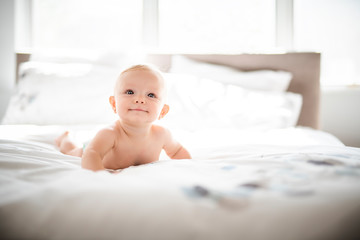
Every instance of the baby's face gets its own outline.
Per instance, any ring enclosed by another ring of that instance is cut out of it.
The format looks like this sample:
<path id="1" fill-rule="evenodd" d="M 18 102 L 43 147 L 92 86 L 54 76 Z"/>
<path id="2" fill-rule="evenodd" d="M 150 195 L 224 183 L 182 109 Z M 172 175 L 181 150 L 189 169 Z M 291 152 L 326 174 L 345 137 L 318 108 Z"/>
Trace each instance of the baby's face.
<path id="1" fill-rule="evenodd" d="M 155 73 L 149 70 L 137 70 L 124 73 L 118 80 L 116 85 L 114 94 L 116 103 L 116 111 L 120 119 L 130 121 L 133 123 L 151 123 L 158 119 L 161 112 L 164 106 L 164 95 L 165 97 L 164 81 L 161 76 L 159 76 Z"/>

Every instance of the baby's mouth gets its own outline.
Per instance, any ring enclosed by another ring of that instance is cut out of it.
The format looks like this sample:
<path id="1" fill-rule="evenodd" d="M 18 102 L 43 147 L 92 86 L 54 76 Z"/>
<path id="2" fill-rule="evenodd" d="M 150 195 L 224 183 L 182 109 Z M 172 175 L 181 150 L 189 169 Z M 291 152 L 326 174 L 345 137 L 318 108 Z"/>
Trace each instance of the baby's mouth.
<path id="1" fill-rule="evenodd" d="M 129 109 L 129 111 L 143 112 L 144 112 L 148 113 L 149 112 L 143 109 L 137 108 L 133 108 L 135 109 Z"/>

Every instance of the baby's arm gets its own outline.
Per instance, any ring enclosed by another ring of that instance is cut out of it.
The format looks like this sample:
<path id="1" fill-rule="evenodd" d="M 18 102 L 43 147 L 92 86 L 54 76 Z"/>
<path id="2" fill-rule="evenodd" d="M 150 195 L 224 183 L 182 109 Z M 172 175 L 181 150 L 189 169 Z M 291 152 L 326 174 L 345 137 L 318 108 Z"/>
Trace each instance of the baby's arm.
<path id="1" fill-rule="evenodd" d="M 165 129 L 165 140 L 164 149 L 167 155 L 172 159 L 191 159 L 191 156 L 189 152 L 178 142 L 173 138 L 170 132 L 170 131 Z"/>
<path id="2" fill-rule="evenodd" d="M 81 164 L 83 168 L 95 171 L 102 170 L 106 169 L 103 166 L 102 162 L 103 158 L 108 151 L 114 146 L 115 140 L 115 135 L 112 129 L 103 129 L 98 132 L 94 138 L 86 148 L 82 156 L 82 160 Z"/>

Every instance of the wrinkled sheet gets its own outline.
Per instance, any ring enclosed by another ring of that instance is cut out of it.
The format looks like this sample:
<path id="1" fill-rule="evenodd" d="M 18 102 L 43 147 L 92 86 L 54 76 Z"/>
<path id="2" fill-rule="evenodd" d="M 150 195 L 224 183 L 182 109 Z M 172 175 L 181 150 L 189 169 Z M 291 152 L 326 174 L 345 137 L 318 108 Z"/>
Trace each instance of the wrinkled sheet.
<path id="1" fill-rule="evenodd" d="M 61 154 L 54 145 L 53 139 L 65 128 L 58 126 L 0 126 L 0 230 L 2 239 L 268 239 L 347 239 L 357 236 L 360 217 L 360 149 L 347 147 L 332 136 L 323 132 L 302 128 L 287 129 L 262 132 L 237 132 L 233 130 L 215 130 L 206 132 L 188 132 L 174 131 L 174 133 L 191 152 L 193 160 L 169 160 L 163 154 L 158 162 L 128 168 L 112 173 L 107 171 L 93 172 L 80 168 L 80 158 Z M 76 129 L 74 134 L 86 138 L 92 135 L 95 127 L 89 132 L 84 127 Z"/>

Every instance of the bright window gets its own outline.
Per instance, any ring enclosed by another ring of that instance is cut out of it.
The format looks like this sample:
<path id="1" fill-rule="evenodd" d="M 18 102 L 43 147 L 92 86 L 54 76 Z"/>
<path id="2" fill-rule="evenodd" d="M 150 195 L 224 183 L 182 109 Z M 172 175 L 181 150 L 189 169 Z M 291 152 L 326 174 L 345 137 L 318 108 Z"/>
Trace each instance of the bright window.
<path id="1" fill-rule="evenodd" d="M 31 48 L 120 48 L 127 49 L 132 46 L 139 46 L 145 43 L 147 47 L 163 50 L 178 51 L 207 51 L 236 52 L 267 49 L 275 47 L 275 0 L 142 0 L 32 0 Z M 158 8 L 150 7 L 155 4 Z"/>
<path id="2" fill-rule="evenodd" d="M 22 13 L 17 12 L 17 28 L 22 25 L 16 35 L 17 49 L 52 48 L 113 49 L 130 49 L 134 47 L 146 48 L 157 51 L 182 52 L 214 52 L 228 53 L 272 51 L 277 47 L 284 50 L 322 52 L 322 63 L 321 80 L 323 85 L 339 85 L 360 84 L 360 1 L 356 0 L 60 0 L 16 0 L 17 3 L 22 3 Z"/>
<path id="3" fill-rule="evenodd" d="M 213 52 L 220 51 L 237 52 L 273 48 L 275 47 L 275 0 L 180 0 L 159 0 L 159 46 L 163 49 L 169 49 L 177 51 L 209 51 Z"/>
<path id="4" fill-rule="evenodd" d="M 317 51 L 322 53 L 322 63 L 321 80 L 323 85 L 341 85 L 360 84 L 360 29 L 359 25 L 360 21 L 360 1 L 356 0 L 296 0 L 294 6 L 294 13 L 295 17 L 294 26 L 294 45 L 297 50 L 302 50 Z"/>
<path id="5" fill-rule="evenodd" d="M 33 0 L 32 12 L 33 20 L 32 26 L 33 30 L 32 36 L 33 48 L 88 48 L 92 49 L 115 48 L 127 48 L 130 46 L 141 44 L 142 26 L 142 0 L 65 0 Z"/>

